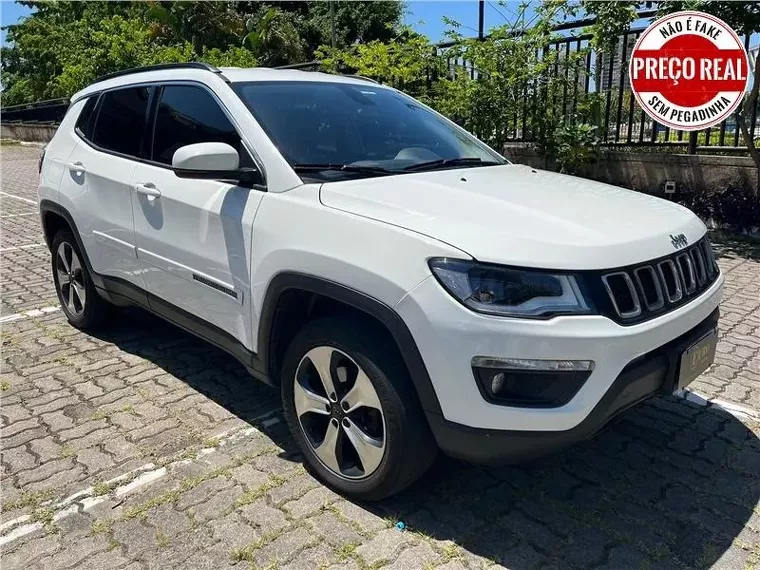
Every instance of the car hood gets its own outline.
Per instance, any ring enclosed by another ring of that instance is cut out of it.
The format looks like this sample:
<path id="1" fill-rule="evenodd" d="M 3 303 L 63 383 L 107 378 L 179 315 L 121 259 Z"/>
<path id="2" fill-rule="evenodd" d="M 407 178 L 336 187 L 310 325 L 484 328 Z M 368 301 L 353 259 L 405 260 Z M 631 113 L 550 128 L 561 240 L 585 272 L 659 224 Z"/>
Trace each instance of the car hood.
<path id="1" fill-rule="evenodd" d="M 677 204 L 640 193 L 585 179 L 543 171 L 520 165 L 499 166 L 447 170 L 325 183 L 320 190 L 321 201 L 326 206 L 408 229 L 445 242 L 481 261 L 513 265 L 559 269 L 598 269 L 619 267 L 666 255 L 675 251 L 670 235 L 684 234 L 691 244 L 706 232 L 704 224 L 689 210 Z"/>

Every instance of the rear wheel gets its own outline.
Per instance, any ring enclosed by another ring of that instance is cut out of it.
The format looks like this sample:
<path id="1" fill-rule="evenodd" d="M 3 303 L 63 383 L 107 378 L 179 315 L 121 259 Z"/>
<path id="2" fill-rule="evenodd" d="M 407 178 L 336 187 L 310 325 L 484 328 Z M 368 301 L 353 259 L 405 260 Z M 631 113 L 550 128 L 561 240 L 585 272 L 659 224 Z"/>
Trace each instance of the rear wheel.
<path id="1" fill-rule="evenodd" d="M 102 323 L 108 315 L 112 306 L 99 296 L 92 281 L 83 257 L 71 232 L 67 230 L 61 230 L 55 235 L 52 245 L 52 269 L 57 294 L 63 310 L 69 322 L 77 328 L 84 329 L 94 328 Z"/>
<path id="2" fill-rule="evenodd" d="M 391 346 L 387 337 L 360 320 L 345 318 L 326 318 L 309 324 L 297 335 L 286 353 L 282 379 L 283 408 L 291 430 L 315 475 L 329 486 L 346 495 L 359 499 L 377 500 L 398 492 L 420 477 L 428 468 L 436 455 L 437 449 L 402 360 L 395 346 Z"/>

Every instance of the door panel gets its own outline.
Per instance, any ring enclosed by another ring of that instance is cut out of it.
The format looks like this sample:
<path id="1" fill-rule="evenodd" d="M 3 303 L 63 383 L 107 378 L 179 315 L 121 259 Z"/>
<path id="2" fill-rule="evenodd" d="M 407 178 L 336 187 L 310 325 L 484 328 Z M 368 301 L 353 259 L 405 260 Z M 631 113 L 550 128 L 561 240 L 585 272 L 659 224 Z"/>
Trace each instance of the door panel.
<path id="1" fill-rule="evenodd" d="M 96 273 L 118 277 L 140 286 L 142 285 L 134 242 L 130 181 L 136 162 L 101 152 L 79 141 L 67 161 L 61 189 L 70 203 L 65 205 L 70 212 L 74 213 L 76 223 L 92 267 Z"/>
<path id="2" fill-rule="evenodd" d="M 151 87 L 131 87 L 104 92 L 96 102 L 95 96 L 88 100 L 76 125 L 78 141 L 65 166 L 67 179 L 68 197 L 72 203 L 68 211 L 75 212 L 77 225 L 94 271 L 104 275 L 119 277 L 139 286 L 143 286 L 135 245 L 131 182 L 137 159 L 143 156 L 143 137 L 151 91 Z"/>
<path id="3" fill-rule="evenodd" d="M 136 192 L 133 206 L 138 259 L 141 263 L 146 290 L 224 330 L 249 347 L 250 270 L 249 265 L 253 219 L 262 193 L 221 182 L 179 179 L 171 170 L 155 166 L 139 164 L 133 177 L 134 185 L 150 183 L 161 192 L 160 197 L 153 198 Z"/>
<path id="4" fill-rule="evenodd" d="M 150 157 L 156 164 L 139 164 L 133 174 L 133 209 L 138 260 L 141 264 L 146 290 L 158 297 L 183 309 L 230 334 L 250 350 L 250 258 L 253 220 L 262 196 L 261 192 L 218 181 L 183 179 L 176 176 L 170 166 L 173 153 L 182 146 L 200 142 L 225 142 L 238 149 L 241 155 L 241 165 L 250 161 L 239 136 L 215 98 L 202 87 L 191 85 L 167 85 L 160 90 Z"/>

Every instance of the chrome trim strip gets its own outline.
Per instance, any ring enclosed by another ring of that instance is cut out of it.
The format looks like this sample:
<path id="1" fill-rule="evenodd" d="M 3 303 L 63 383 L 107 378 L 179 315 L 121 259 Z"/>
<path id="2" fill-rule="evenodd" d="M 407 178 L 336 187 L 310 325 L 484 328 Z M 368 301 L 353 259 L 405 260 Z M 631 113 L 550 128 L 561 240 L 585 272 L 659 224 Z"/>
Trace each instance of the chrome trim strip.
<path id="1" fill-rule="evenodd" d="M 623 271 L 602 275 L 602 280 L 605 287 L 616 311 L 621 318 L 632 318 L 640 315 L 642 311 L 638 295 L 633 282 L 627 272 Z M 634 306 L 632 310 L 623 312 L 620 309 L 614 295 L 608 282 L 608 279 L 616 276 L 622 276 L 629 290 Z"/>
<path id="2" fill-rule="evenodd" d="M 669 258 L 658 263 L 657 266 L 666 296 L 669 303 L 675 303 L 681 300 L 683 296 L 683 293 L 681 285 L 681 278 L 679 277 L 679 273 L 674 262 Z M 675 292 L 672 296 L 668 288 L 663 268 L 665 266 L 667 266 L 673 278 L 676 288 Z"/>
<path id="3" fill-rule="evenodd" d="M 687 253 L 682 253 L 676 256 L 676 266 L 681 277 L 684 288 L 685 294 L 691 294 L 697 290 L 697 281 L 694 270 L 693 264 L 690 257 Z M 689 284 L 686 283 L 686 275 L 683 274 L 682 264 L 679 262 L 682 258 L 685 260 L 689 273 Z"/>
<path id="4" fill-rule="evenodd" d="M 594 361 L 586 360 L 558 360 L 526 359 L 499 357 L 476 356 L 471 359 L 471 363 L 472 367 L 537 371 L 593 371 L 595 366 Z"/>
<path id="5" fill-rule="evenodd" d="M 703 254 L 700 247 L 695 247 L 688 251 L 696 268 L 696 274 L 698 285 L 701 286 L 706 282 L 707 278 L 707 273 L 706 266 Z"/>
<path id="6" fill-rule="evenodd" d="M 656 311 L 660 309 L 664 306 L 665 302 L 661 284 L 657 274 L 653 267 L 648 265 L 634 269 L 634 275 L 641 291 L 643 296 L 644 303 L 649 311 Z M 641 280 L 639 272 L 648 271 L 654 284 L 657 299 L 655 303 L 650 304 L 646 294 L 646 289 Z"/>

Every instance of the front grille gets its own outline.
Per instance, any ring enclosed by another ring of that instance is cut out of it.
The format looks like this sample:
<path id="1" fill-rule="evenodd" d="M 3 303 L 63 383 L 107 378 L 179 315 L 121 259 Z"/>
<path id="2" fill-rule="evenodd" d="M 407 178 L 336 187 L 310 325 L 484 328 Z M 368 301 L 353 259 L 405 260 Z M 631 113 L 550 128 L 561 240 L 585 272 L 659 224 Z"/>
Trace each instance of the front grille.
<path id="1" fill-rule="evenodd" d="M 709 240 L 705 237 L 692 246 L 660 259 L 603 273 L 600 277 L 602 288 L 594 288 L 603 291 L 600 301 L 601 311 L 622 324 L 631 324 L 652 318 L 686 303 L 706 290 L 718 278 L 719 272 Z"/>

